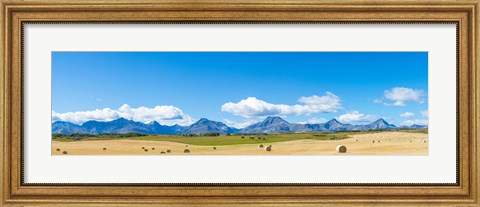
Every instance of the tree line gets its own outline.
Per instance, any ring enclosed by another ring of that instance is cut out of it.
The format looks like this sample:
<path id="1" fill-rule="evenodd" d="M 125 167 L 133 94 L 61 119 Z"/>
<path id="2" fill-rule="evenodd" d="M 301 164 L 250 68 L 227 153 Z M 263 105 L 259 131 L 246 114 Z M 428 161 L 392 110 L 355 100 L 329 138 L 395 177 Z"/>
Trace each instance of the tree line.
<path id="1" fill-rule="evenodd" d="M 52 134 L 52 138 L 55 139 L 63 138 L 77 140 L 87 138 L 122 138 L 133 137 L 146 136 L 146 134 L 139 133 L 135 132 L 129 132 L 127 133 L 105 133 L 99 134 L 79 133 L 74 133 L 70 134 L 56 133 Z"/>

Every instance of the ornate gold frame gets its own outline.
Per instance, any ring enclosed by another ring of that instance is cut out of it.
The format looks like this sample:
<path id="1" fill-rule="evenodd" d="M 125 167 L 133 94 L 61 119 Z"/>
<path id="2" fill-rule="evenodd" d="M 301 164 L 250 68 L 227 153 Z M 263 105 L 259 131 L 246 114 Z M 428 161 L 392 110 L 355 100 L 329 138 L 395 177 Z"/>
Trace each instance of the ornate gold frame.
<path id="1" fill-rule="evenodd" d="M 253 1 L 241 0 L 222 1 L 214 0 L 188 1 L 118 0 L 1 0 L 2 63 L 0 67 L 1 87 L 0 93 L 1 141 L 1 206 L 26 206 L 37 205 L 50 206 L 54 205 L 63 206 L 142 206 L 165 205 L 172 206 L 225 204 L 230 206 L 241 205 L 266 206 L 280 205 L 287 206 L 381 205 L 396 206 L 479 206 L 479 173 L 478 162 L 479 155 L 478 141 L 479 117 L 479 97 L 478 86 L 480 73 L 478 69 L 479 33 L 479 0 L 405 0 L 346 0 L 342 1 L 328 0 L 319 1 L 289 0 L 270 1 L 266 0 Z M 458 183 L 454 185 L 317 185 L 141 185 L 27 185 L 22 183 L 22 121 L 23 117 L 22 104 L 22 25 L 26 22 L 151 22 L 153 21 L 178 21 L 191 23 L 209 21 L 230 22 L 234 21 L 333 22 L 455 22 L 458 26 L 458 156 Z"/>

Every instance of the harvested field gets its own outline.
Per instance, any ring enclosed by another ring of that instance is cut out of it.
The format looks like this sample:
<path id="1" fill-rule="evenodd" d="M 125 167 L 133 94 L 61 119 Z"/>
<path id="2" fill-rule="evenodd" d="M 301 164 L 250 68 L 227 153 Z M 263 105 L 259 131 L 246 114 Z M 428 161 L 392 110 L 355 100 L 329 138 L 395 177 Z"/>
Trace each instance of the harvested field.
<path id="1" fill-rule="evenodd" d="M 73 155 L 160 155 L 162 151 L 171 152 L 163 155 L 182 155 L 186 156 L 195 155 L 428 155 L 428 135 L 424 133 L 396 132 L 376 132 L 374 133 L 361 133 L 349 135 L 347 139 L 335 140 L 301 139 L 286 141 L 281 141 L 270 143 L 264 146 L 272 145 L 271 152 L 259 147 L 257 142 L 250 144 L 236 144 L 216 146 L 188 144 L 179 142 L 130 139 L 90 140 L 70 142 L 60 141 L 52 141 L 52 155 L 64 155 L 68 156 Z M 345 145 L 348 149 L 346 153 L 337 153 L 335 148 L 339 145 Z M 183 153 L 186 148 L 190 149 L 190 153 Z M 141 148 L 150 149 L 154 148 L 156 150 L 145 150 Z M 68 151 L 68 154 L 63 154 L 62 151 Z M 107 150 L 97 146 L 104 146 Z M 56 149 L 62 149 L 58 152 Z"/>

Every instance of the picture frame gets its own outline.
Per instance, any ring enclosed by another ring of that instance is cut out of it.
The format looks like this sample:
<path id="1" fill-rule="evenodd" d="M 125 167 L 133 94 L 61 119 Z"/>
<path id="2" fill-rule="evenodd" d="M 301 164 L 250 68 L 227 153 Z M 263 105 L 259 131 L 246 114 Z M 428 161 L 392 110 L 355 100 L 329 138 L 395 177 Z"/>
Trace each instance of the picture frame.
<path id="1" fill-rule="evenodd" d="M 397 1 L 354 0 L 342 1 L 302 1 L 290 0 L 253 2 L 240 0 L 226 2 L 209 0 L 193 2 L 187 1 L 110 1 L 106 0 L 92 1 L 45 0 L 35 1 L 5 0 L 1 2 L 2 20 L 2 46 L 1 51 L 3 63 L 0 71 L 2 82 L 0 93 L 1 107 L 0 113 L 2 134 L 1 163 L 1 205 L 6 206 L 34 206 L 38 205 L 85 206 L 174 206 L 197 205 L 208 206 L 222 204 L 232 206 L 246 205 L 261 206 L 316 206 L 351 205 L 355 206 L 374 205 L 397 206 L 403 205 L 422 206 L 476 206 L 480 205 L 478 156 L 480 152 L 478 148 L 479 106 L 478 78 L 480 74 L 478 53 L 480 45 L 478 41 L 479 1 L 455 1 L 443 0 Z M 95 23 L 122 24 L 163 22 L 168 23 L 206 24 L 223 23 L 306 23 L 317 22 L 347 24 L 375 23 L 379 24 L 392 23 L 397 24 L 450 22 L 457 24 L 457 164 L 457 182 L 453 184 L 416 184 L 372 183 L 368 184 L 352 183 L 307 184 L 303 183 L 283 184 L 253 183 L 178 183 L 166 185 L 138 183 L 116 184 L 91 183 L 87 184 L 35 184 L 23 182 L 24 143 L 22 138 L 24 134 L 23 71 L 23 26 L 26 22 L 43 24 L 56 23 L 75 23 L 84 24 Z"/>

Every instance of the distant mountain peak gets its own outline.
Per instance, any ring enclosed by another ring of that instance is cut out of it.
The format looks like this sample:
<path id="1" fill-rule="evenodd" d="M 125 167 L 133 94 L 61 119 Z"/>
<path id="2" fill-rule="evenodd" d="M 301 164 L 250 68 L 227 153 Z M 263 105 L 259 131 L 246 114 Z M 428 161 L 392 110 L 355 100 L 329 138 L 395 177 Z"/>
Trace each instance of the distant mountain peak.
<path id="1" fill-rule="evenodd" d="M 326 123 L 341 123 L 335 118 L 333 118 Z"/>
<path id="2" fill-rule="evenodd" d="M 381 118 L 380 118 L 375 121 L 371 123 L 381 123 L 389 125 L 387 124 L 389 124 L 385 119 Z"/>
<path id="3" fill-rule="evenodd" d="M 344 124 L 340 122 L 335 118 L 332 119 L 325 123 L 323 124 L 330 126 L 335 126 Z"/>
<path id="4" fill-rule="evenodd" d="M 322 125 L 325 130 L 330 131 L 344 131 L 353 130 L 354 128 L 355 127 L 349 124 L 344 124 L 340 122 L 335 118 L 334 118 L 323 124 Z"/>
<path id="5" fill-rule="evenodd" d="M 367 125 L 366 126 L 370 129 L 387 129 L 396 128 L 396 126 L 387 122 L 387 121 L 382 118 L 379 119 Z"/>
<path id="6" fill-rule="evenodd" d="M 283 120 L 281 117 L 277 116 L 267 116 L 265 120 L 275 119 L 279 119 Z"/>
<path id="7" fill-rule="evenodd" d="M 70 122 L 58 120 L 58 121 L 53 122 L 53 123 L 62 124 L 72 124 L 77 125 L 75 124 Z"/>
<path id="8" fill-rule="evenodd" d="M 132 123 L 136 121 L 125 119 L 127 118 L 120 117 L 120 118 L 109 121 L 103 121 L 91 120 L 84 123 L 82 124 L 84 125 L 88 125 L 102 123 L 110 123 L 121 124 L 130 123 L 128 122 Z"/>
<path id="9" fill-rule="evenodd" d="M 119 118 L 112 121 L 128 121 L 128 119 L 121 117 Z"/>
<path id="10" fill-rule="evenodd" d="M 161 125 L 156 121 L 155 120 L 149 123 L 151 125 Z"/>
<path id="11" fill-rule="evenodd" d="M 194 123 L 198 123 L 210 122 L 214 122 L 206 118 L 201 118 L 196 122 Z"/>
<path id="12" fill-rule="evenodd" d="M 213 132 L 217 132 L 221 134 L 232 133 L 236 133 L 237 129 L 229 127 L 223 123 L 221 122 L 212 121 L 203 117 L 196 122 L 186 128 L 183 132 L 183 133 L 188 134 L 203 134 Z"/>
<path id="13" fill-rule="evenodd" d="M 374 122 L 381 122 L 388 123 L 385 119 L 381 118 L 380 118 Z"/>
<path id="14" fill-rule="evenodd" d="M 205 124 L 219 124 L 224 125 L 224 123 L 210 120 L 206 118 L 200 118 L 200 119 L 191 125 L 192 127 L 192 125 Z"/>
<path id="15" fill-rule="evenodd" d="M 403 125 L 398 128 L 416 129 L 427 129 L 428 127 L 428 125 L 421 125 L 417 124 L 413 124 L 409 126 L 407 125 Z"/>
<path id="16" fill-rule="evenodd" d="M 276 116 L 269 116 L 262 121 L 255 124 L 249 126 L 241 130 L 242 132 L 251 133 L 260 133 L 279 132 L 287 132 L 292 131 L 291 128 L 291 124 L 286 121 L 280 117 Z"/>
<path id="17" fill-rule="evenodd" d="M 282 123 L 289 123 L 280 117 L 276 116 L 268 116 L 267 118 L 262 121 L 262 123 L 275 123 L 273 124 L 277 123 L 275 124 Z"/>

